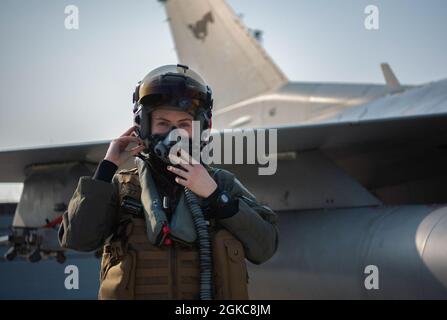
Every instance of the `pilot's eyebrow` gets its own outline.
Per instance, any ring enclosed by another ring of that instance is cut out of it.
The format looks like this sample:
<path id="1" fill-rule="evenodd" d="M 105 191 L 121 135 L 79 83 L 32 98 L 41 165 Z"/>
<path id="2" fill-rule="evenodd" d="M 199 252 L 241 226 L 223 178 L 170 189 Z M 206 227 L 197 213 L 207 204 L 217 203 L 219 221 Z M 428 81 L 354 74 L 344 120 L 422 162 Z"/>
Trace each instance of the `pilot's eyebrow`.
<path id="1" fill-rule="evenodd" d="M 155 120 L 161 120 L 169 122 L 171 121 L 162 117 L 155 117 Z"/>
<path id="2" fill-rule="evenodd" d="M 183 118 L 185 119 L 178 120 L 178 122 L 187 121 L 192 121 L 192 119 L 188 118 Z"/>

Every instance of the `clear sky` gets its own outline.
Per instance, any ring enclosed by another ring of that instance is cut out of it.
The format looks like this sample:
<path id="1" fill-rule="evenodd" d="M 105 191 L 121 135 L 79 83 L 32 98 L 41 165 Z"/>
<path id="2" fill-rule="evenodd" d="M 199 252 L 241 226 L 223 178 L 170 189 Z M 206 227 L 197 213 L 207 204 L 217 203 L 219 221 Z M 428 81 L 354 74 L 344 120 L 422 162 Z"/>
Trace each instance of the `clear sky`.
<path id="1" fill-rule="evenodd" d="M 178 62 L 162 3 L 155 0 L 0 0 L 0 148 L 9 148 L 110 139 L 118 135 L 132 124 L 131 106 L 131 94 L 136 82 L 152 69 L 160 65 Z M 447 65 L 446 60 L 447 0 L 385 0 L 379 1 L 367 0 L 227 0 L 235 12 L 243 15 L 243 21 L 248 27 L 263 30 L 263 46 L 291 81 L 371 82 L 384 83 L 378 64 L 388 61 L 403 84 L 417 84 L 447 78 Z M 364 28 L 365 8 L 369 3 L 379 7 L 379 30 L 369 31 Z M 64 10 L 67 5 L 75 5 L 79 8 L 80 30 L 67 30 L 64 25 L 65 15 Z M 5 196 L 5 189 L 11 196 L 11 188 L 0 185 L 0 202 Z"/>

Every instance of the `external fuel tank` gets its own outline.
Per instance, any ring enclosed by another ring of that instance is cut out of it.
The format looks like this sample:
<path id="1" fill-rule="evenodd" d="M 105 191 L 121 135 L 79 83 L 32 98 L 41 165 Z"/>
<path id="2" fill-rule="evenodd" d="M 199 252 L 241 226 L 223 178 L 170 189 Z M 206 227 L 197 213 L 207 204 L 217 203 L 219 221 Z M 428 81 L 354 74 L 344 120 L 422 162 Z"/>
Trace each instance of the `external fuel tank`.
<path id="1" fill-rule="evenodd" d="M 292 212 L 279 212 L 279 248 L 273 258 L 260 266 L 249 264 L 250 284 L 249 282 L 250 298 L 255 299 L 422 299 L 447 299 L 447 205 L 405 205 L 403 206 L 382 206 L 319 210 L 307 210 Z M 365 283 L 371 283 L 371 276 L 376 277 L 375 288 L 368 289 Z"/>

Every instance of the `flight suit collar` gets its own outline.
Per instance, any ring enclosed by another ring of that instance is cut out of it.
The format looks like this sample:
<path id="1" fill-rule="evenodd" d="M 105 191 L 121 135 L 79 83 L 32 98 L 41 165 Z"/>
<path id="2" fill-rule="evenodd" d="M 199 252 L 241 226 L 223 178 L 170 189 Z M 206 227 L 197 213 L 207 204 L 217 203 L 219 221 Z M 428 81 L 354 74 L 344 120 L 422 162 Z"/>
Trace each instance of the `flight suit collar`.
<path id="1" fill-rule="evenodd" d="M 148 239 L 152 244 L 160 246 L 163 242 L 165 233 L 163 227 L 168 226 L 170 230 L 170 236 L 173 240 L 191 244 L 195 242 L 197 237 L 191 213 L 188 207 L 183 193 L 182 193 L 169 223 L 161 201 L 156 185 L 152 176 L 149 164 L 144 160 L 137 157 L 135 160 L 137 166 L 141 188 L 141 201 L 146 222 L 146 228 Z"/>

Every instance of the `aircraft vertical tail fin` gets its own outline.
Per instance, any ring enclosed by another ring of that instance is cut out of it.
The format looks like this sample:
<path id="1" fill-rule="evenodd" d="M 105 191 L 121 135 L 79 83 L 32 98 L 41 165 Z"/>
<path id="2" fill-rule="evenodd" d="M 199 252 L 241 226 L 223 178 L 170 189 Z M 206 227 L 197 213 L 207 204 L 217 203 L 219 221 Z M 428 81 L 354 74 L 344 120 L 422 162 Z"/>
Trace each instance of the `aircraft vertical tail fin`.
<path id="1" fill-rule="evenodd" d="M 288 80 L 250 33 L 230 7 L 222 0 L 164 0 L 167 15 L 176 48 L 179 63 L 185 64 L 198 71 L 212 87 L 214 95 L 215 107 L 220 108 L 237 102 L 275 89 L 286 83 Z"/>
<path id="2" fill-rule="evenodd" d="M 390 88 L 391 92 L 397 92 L 402 91 L 402 88 L 400 83 L 393 71 L 388 63 L 382 63 L 381 66 L 382 72 L 384 76 L 387 86 Z"/>

